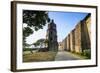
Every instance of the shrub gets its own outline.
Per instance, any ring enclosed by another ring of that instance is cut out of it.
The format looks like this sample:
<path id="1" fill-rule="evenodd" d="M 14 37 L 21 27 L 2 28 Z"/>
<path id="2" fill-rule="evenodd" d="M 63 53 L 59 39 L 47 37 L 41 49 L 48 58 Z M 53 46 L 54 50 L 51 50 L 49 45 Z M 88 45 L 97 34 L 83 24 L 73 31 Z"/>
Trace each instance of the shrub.
<path id="1" fill-rule="evenodd" d="M 89 60 L 91 57 L 91 50 L 89 49 L 85 50 L 84 50 L 82 54 L 83 55 L 87 57 Z"/>

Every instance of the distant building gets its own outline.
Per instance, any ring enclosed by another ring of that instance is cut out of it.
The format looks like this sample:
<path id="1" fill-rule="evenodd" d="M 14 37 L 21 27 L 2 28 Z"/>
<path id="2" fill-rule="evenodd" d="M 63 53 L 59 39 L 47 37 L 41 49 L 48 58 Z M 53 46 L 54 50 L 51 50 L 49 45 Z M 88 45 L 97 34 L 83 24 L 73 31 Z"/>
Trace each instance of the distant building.
<path id="1" fill-rule="evenodd" d="M 63 48 L 63 44 L 64 43 L 60 42 L 58 44 L 58 49 L 59 51 L 63 51 L 64 49 Z"/>
<path id="2" fill-rule="evenodd" d="M 49 51 L 58 51 L 58 45 L 57 38 L 57 34 L 56 25 L 53 20 L 49 23 L 51 24 L 48 24 L 47 35 L 48 43 L 48 47 Z"/>

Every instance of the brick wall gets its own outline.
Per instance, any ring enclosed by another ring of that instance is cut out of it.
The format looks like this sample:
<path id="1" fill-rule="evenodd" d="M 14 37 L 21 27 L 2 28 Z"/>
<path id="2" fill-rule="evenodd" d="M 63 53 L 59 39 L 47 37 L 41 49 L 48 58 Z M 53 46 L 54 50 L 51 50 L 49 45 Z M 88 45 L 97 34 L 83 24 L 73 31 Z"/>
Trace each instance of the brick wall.
<path id="1" fill-rule="evenodd" d="M 65 49 L 68 51 L 74 52 L 73 51 L 77 53 L 80 53 L 84 51 L 82 50 L 91 49 L 91 42 L 90 44 L 91 38 L 91 14 L 88 14 L 83 20 L 79 21 L 79 22 L 75 27 L 68 35 L 62 42 L 64 44 L 62 45 L 64 50 Z"/>

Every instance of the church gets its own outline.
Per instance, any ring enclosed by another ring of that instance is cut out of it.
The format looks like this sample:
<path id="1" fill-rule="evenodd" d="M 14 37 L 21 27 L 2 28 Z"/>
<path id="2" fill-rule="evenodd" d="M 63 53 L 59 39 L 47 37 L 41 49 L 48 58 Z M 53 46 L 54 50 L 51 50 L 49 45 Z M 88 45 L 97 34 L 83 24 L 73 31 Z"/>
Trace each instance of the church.
<path id="1" fill-rule="evenodd" d="M 55 25 L 54 20 L 51 20 L 51 21 L 48 25 L 47 33 L 46 38 L 48 41 L 48 51 L 58 51 L 58 45 L 57 36 L 56 23 Z"/>

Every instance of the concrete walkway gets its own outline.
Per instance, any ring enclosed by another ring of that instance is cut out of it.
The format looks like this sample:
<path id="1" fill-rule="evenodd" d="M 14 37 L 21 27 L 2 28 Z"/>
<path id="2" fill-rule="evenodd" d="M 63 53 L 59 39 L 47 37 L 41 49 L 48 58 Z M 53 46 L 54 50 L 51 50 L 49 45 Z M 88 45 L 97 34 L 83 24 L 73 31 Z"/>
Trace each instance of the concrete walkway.
<path id="1" fill-rule="evenodd" d="M 56 56 L 55 59 L 55 61 L 59 61 L 70 60 L 79 60 L 82 59 L 78 56 L 72 54 L 72 53 L 64 51 L 59 51 Z"/>

